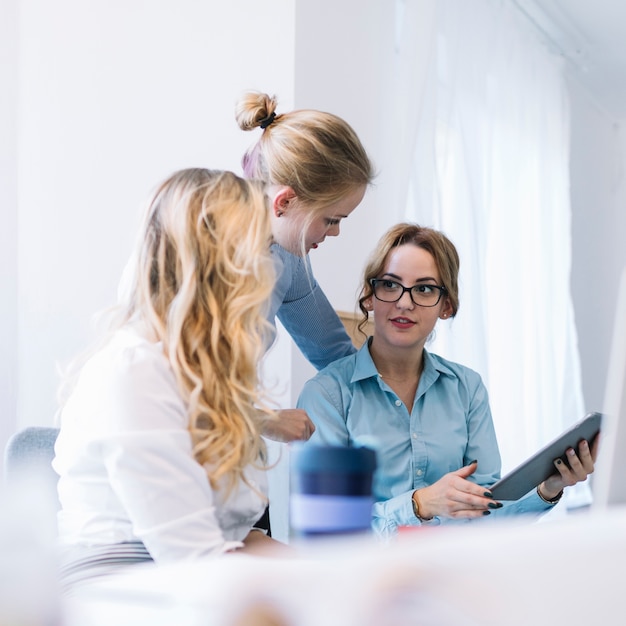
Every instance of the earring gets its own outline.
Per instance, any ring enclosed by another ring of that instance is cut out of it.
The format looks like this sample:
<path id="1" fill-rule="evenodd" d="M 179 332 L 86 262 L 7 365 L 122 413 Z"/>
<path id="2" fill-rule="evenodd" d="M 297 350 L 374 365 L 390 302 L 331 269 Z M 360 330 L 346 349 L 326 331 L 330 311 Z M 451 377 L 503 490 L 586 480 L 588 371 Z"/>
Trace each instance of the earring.
<path id="1" fill-rule="evenodd" d="M 283 216 L 284 214 L 284 212 L 282 211 L 277 211 L 276 214 L 277 217 L 279 218 Z"/>

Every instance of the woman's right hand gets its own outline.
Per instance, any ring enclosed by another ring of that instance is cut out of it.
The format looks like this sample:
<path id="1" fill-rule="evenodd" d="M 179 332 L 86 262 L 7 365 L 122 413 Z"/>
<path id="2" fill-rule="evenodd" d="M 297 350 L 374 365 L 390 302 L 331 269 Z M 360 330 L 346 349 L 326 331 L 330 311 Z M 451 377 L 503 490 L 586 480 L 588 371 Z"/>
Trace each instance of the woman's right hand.
<path id="1" fill-rule="evenodd" d="M 262 431 L 263 436 L 276 441 L 287 443 L 293 441 L 307 441 L 311 436 L 315 430 L 315 426 L 304 409 L 285 409 L 279 411 L 276 419 L 267 419 L 264 423 Z"/>
<path id="2" fill-rule="evenodd" d="M 420 518 L 427 520 L 435 516 L 454 519 L 461 518 L 476 518 L 488 515 L 491 509 L 501 508 L 502 504 L 493 500 L 489 490 L 466 479 L 477 470 L 477 461 L 454 472 L 448 473 L 432 485 L 416 490 L 413 495 L 414 500 L 417 494 Z"/>

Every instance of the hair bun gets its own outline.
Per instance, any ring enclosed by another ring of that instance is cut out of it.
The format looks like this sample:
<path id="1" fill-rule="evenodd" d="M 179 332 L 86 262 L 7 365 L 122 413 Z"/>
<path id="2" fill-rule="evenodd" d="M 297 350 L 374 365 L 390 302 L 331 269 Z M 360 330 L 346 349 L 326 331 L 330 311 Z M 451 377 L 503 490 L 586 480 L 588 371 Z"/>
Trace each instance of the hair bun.
<path id="1" fill-rule="evenodd" d="M 235 112 L 235 118 L 240 128 L 245 131 L 253 130 L 255 128 L 260 127 L 264 129 L 272 123 L 276 116 L 276 108 L 277 102 L 275 97 L 262 92 L 254 91 L 250 91 L 243 94 L 236 105 Z"/>

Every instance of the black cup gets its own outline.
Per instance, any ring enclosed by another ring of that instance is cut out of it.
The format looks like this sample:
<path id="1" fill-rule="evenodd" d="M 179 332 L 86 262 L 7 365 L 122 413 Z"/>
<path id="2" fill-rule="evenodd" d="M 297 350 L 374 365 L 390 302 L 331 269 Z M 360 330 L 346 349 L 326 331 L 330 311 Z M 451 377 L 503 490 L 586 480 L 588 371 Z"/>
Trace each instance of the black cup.
<path id="1" fill-rule="evenodd" d="M 291 450 L 290 522 L 293 533 L 298 536 L 331 535 L 347 533 L 366 532 L 371 529 L 373 496 L 372 491 L 373 474 L 376 467 L 376 458 L 374 450 L 364 447 L 347 447 L 306 444 L 295 444 Z"/>

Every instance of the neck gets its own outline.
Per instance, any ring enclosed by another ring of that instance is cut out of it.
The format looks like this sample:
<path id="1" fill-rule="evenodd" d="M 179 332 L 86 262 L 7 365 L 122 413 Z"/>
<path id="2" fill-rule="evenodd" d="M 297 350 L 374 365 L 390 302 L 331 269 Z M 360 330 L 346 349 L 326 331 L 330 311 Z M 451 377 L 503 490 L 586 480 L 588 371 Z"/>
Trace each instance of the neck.
<path id="1" fill-rule="evenodd" d="M 406 382 L 419 380 L 423 369 L 423 348 L 419 349 L 419 353 L 413 352 L 409 355 L 399 355 L 397 349 L 390 352 L 377 349 L 373 341 L 369 348 L 372 359 L 381 377 L 385 380 L 392 380 L 398 382 Z"/>
<path id="2" fill-rule="evenodd" d="M 377 367 L 380 377 L 387 381 L 391 381 L 403 383 L 419 381 L 422 371 L 422 367 L 421 364 L 414 368 L 409 368 L 402 370 L 392 370 L 388 372 Z"/>

